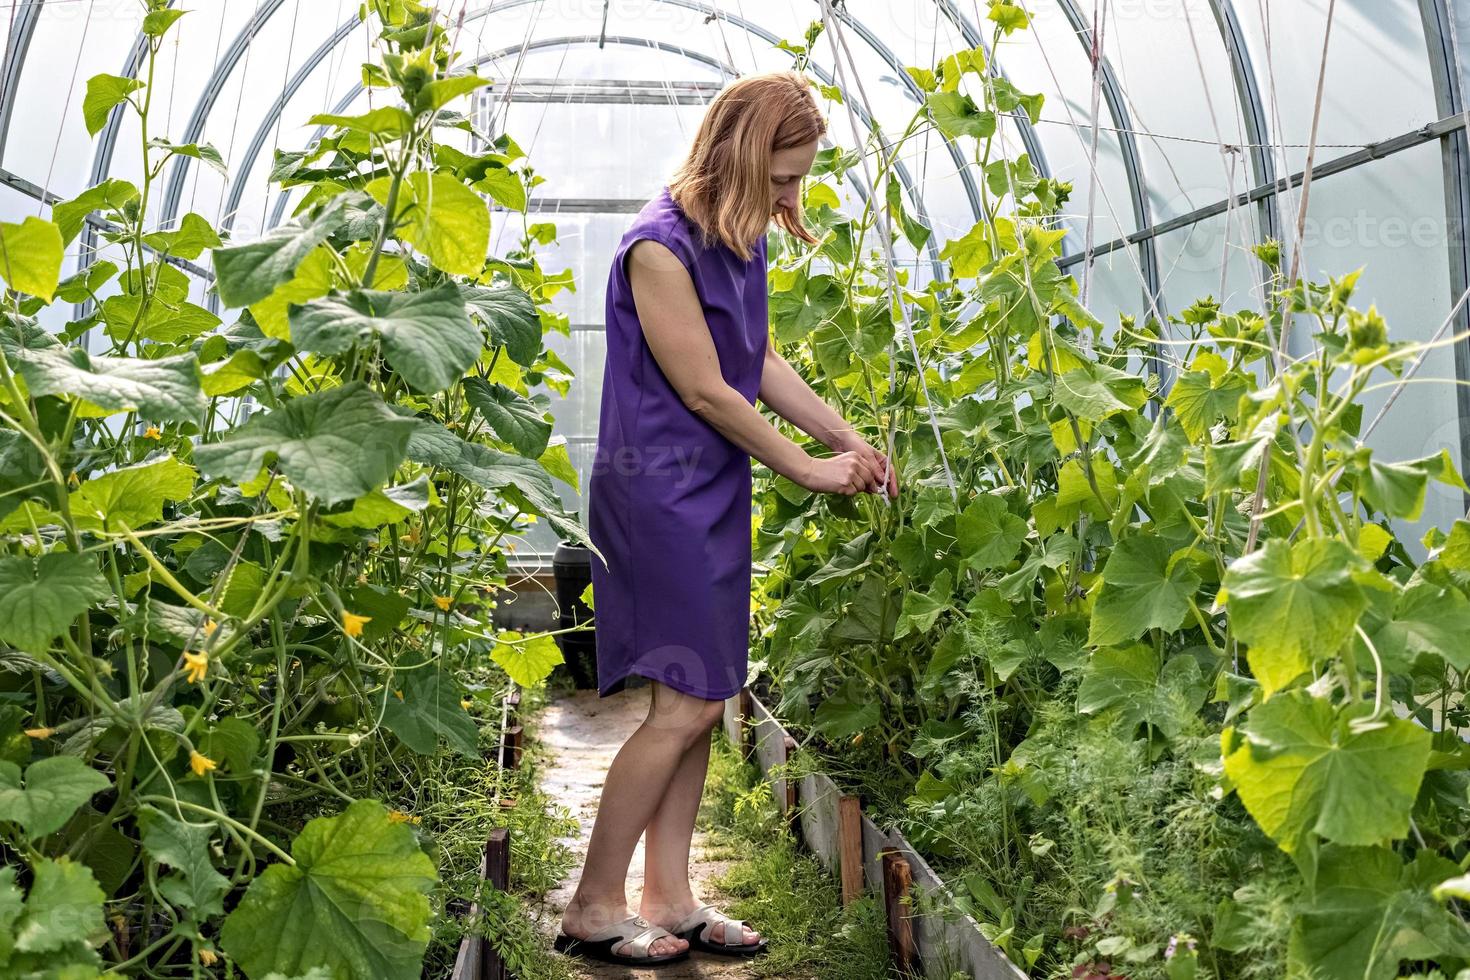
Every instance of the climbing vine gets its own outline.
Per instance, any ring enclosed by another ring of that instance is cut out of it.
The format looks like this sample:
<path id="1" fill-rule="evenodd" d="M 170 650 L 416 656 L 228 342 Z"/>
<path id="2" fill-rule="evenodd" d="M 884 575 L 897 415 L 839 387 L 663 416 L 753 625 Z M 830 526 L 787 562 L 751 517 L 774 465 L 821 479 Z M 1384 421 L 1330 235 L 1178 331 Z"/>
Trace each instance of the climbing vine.
<path id="1" fill-rule="evenodd" d="M 1420 519 L 1431 482 L 1467 489 L 1448 453 L 1398 460 L 1366 445 L 1361 398 L 1372 385 L 1394 385 L 1424 348 L 1393 339 L 1382 316 L 1353 302 L 1359 274 L 1292 283 L 1275 241 L 1254 247 L 1266 299 L 1261 308 L 1227 309 L 1210 296 L 1167 318 L 1102 323 L 1079 302 L 1077 282 L 1059 267 L 1070 184 L 1039 176 L 1028 156 L 1006 154 L 1001 120 L 1040 113 L 1043 98 L 1016 90 L 976 47 L 909 73 L 925 99 L 897 140 L 823 152 L 806 193 L 806 215 L 823 239 L 810 248 L 784 236 L 770 269 L 774 342 L 871 442 L 894 445 L 904 489 L 898 499 L 820 497 L 769 473 L 758 486 L 756 643 L 785 717 L 805 727 L 810 742 L 945 871 L 961 904 L 1017 964 L 1042 976 L 1394 978 L 1406 967 L 1454 972 L 1470 963 L 1470 934 L 1455 902 L 1466 896 L 1468 754 L 1461 736 L 1470 608 L 1470 521 L 1404 540 L 1400 529 Z M 906 210 L 893 163 L 927 127 L 972 144 L 983 215 L 966 234 L 939 247 L 944 276 L 918 287 L 902 268 L 895 292 L 880 247 L 880 211 L 914 250 L 926 249 L 933 231 Z M 864 154 L 875 164 L 875 190 L 854 217 L 840 211 L 838 193 Z M 991 49 L 1030 25 L 1019 4 L 990 2 Z M 915 327 L 916 351 L 896 328 L 904 314 Z M 798 56 L 822 35 L 815 24 Z"/>
<path id="2" fill-rule="evenodd" d="M 83 117 L 94 136 L 115 113 L 133 115 L 140 135 L 141 181 L 111 178 L 39 216 L 0 226 L 0 276 L 7 286 L 0 321 L 0 774 L 0 970 L 4 976 L 185 975 L 418 977 L 434 919 L 445 912 L 431 827 L 396 802 L 427 799 L 449 752 L 485 765 L 482 729 L 496 723 L 508 684 L 538 684 L 561 659 L 552 637 L 497 633 L 488 625 L 514 543 L 534 519 L 586 540 L 553 491 L 552 476 L 577 483 L 537 387 L 565 392 L 572 373 L 543 343 L 543 331 L 569 329 L 546 305 L 572 278 L 542 270 L 535 249 L 555 240 L 554 225 L 526 222 L 526 191 L 540 181 L 508 134 L 484 141 L 470 116 L 452 108 L 489 80 L 451 71 L 454 30 L 416 0 L 370 0 L 360 14 L 378 24 L 377 58 L 362 68 L 377 107 L 358 115 L 313 117 L 326 133 L 303 152 L 276 152 L 270 177 L 296 204 L 291 219 L 252 241 L 233 239 L 196 213 L 156 224 L 158 177 L 178 157 L 223 170 L 213 146 L 169 142 L 152 121 L 155 55 L 184 11 L 148 0 L 141 77 L 96 76 L 87 81 Z M 513 251 L 488 258 L 492 200 L 522 231 Z M 63 256 L 89 221 L 106 245 L 62 279 Z M 189 271 L 207 252 L 214 275 L 207 304 Z M 447 131 L 474 135 L 469 151 L 439 140 Z"/>

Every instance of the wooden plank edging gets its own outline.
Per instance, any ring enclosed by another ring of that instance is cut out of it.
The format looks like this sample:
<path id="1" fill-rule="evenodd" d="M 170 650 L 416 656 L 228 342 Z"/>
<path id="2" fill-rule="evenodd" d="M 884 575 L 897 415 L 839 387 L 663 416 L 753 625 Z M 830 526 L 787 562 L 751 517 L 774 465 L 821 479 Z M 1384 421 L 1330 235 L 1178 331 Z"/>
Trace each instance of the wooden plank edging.
<path id="1" fill-rule="evenodd" d="M 885 870 L 893 866 L 886 853 L 903 860 L 912 887 L 945 912 L 910 906 L 908 932 L 919 963 L 960 966 L 977 980 L 1025 980 L 1026 974 L 986 939 L 975 919 L 955 908 L 954 895 L 896 828 L 885 832 L 865 813 L 860 813 L 864 879 L 867 889 L 882 899 Z M 827 775 L 817 773 L 803 776 L 797 787 L 798 812 L 793 824 L 816 857 L 831 873 L 840 874 L 840 789 Z M 784 761 L 794 740 L 758 697 L 747 689 L 725 703 L 725 728 L 735 745 L 744 745 L 760 766 L 763 775 Z M 784 780 L 779 788 L 772 786 L 777 804 L 784 809 L 788 798 Z M 742 726 L 742 702 L 746 723 Z M 903 942 L 902 927 L 897 941 Z"/>

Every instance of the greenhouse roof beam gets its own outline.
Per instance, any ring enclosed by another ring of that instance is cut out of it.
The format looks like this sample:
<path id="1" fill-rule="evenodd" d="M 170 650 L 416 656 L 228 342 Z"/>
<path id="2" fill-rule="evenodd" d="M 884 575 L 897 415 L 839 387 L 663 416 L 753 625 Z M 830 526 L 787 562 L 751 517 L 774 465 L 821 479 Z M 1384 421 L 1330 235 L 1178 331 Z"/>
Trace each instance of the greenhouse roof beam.
<path id="1" fill-rule="evenodd" d="M 1148 201 L 1145 177 L 1131 119 L 1121 87 L 1106 55 L 1099 52 L 1098 71 L 1103 96 L 1117 128 L 1121 157 L 1128 183 L 1135 221 L 1140 230 L 1149 227 L 1152 219 Z M 1138 237 L 1141 268 L 1149 309 L 1163 316 L 1163 303 L 1160 267 L 1155 236 Z M 1093 26 L 1074 0 L 1057 0 L 1090 61 L 1093 32 Z M 1094 248 L 1093 256 L 1103 254 L 1102 249 Z"/>
<path id="2" fill-rule="evenodd" d="M 1237 90 L 1255 181 L 1258 185 L 1273 183 L 1277 176 L 1275 160 L 1269 146 L 1270 129 L 1264 100 L 1239 17 L 1231 0 L 1209 0 L 1214 15 L 1225 46 Z M 1280 240 L 1281 236 L 1278 212 L 1271 201 L 1262 201 L 1258 207 L 1264 237 Z"/>
<path id="3" fill-rule="evenodd" d="M 502 102 L 531 103 L 607 104 L 612 105 L 704 105 L 711 101 L 723 87 L 720 83 L 709 81 L 677 81 L 661 82 L 652 80 L 523 78 L 517 81 L 513 88 L 502 96 L 498 96 L 494 87 L 488 90 L 488 96 Z"/>
<path id="4" fill-rule="evenodd" d="M 237 207 L 244 192 L 244 181 L 263 146 L 266 134 L 284 108 L 286 101 L 326 55 L 320 48 L 293 76 L 283 94 L 262 122 L 231 182 L 225 213 L 226 223 Z M 666 50 L 734 75 L 734 68 L 708 55 L 650 39 L 631 37 L 572 36 L 563 38 L 540 39 L 527 45 L 513 45 L 496 52 L 478 57 L 472 64 L 479 65 L 523 50 L 540 49 L 575 43 L 586 43 L 593 37 L 601 43 L 629 44 Z M 919 213 L 924 216 L 921 196 L 906 166 L 898 161 L 895 170 Z M 332 111 L 343 113 L 363 91 L 360 82 L 342 98 Z M 926 245 L 936 278 L 942 278 L 942 267 L 932 235 Z M 779 40 L 775 35 L 753 24 L 737 23 L 773 45 Z M 287 196 L 283 194 L 278 197 L 271 221 L 277 224 L 283 215 Z M 832 77 L 817 65 L 810 68 L 824 84 L 834 85 Z M 494 12 L 502 12 L 512 6 L 540 0 L 510 0 L 494 8 Z M 471 14 L 468 20 L 491 13 L 491 7 Z M 311 139 L 313 143 L 326 132 L 322 126 Z M 954 144 L 945 141 L 952 154 L 958 154 Z M 970 179 L 959 157 L 963 177 Z M 871 123 L 863 112 L 864 123 Z"/>
<path id="5" fill-rule="evenodd" d="M 1467 119 L 1452 12 L 1444 0 L 1419 0 L 1437 109 L 1443 117 L 1459 121 L 1440 137 L 1445 189 L 1447 247 L 1452 297 L 1461 297 L 1470 289 L 1470 250 L 1466 241 L 1466 231 L 1470 226 L 1470 132 L 1466 129 Z M 1457 384 L 1455 389 L 1459 420 L 1459 463 L 1462 473 L 1470 467 L 1470 384 L 1470 343 L 1462 338 L 1452 347 Z M 1470 329 L 1470 317 L 1462 303 L 1446 328 L 1455 335 Z M 1470 507 L 1470 493 L 1464 500 Z"/>
<path id="6" fill-rule="evenodd" d="M 209 116 L 231 73 L 245 54 L 255 37 L 286 0 L 263 0 L 248 22 L 238 33 L 215 66 L 191 114 L 180 142 L 185 144 L 197 142 L 202 135 Z M 164 193 L 160 223 L 166 226 L 175 217 L 182 195 L 189 156 L 177 155 L 171 163 L 170 174 Z"/>
<path id="7" fill-rule="evenodd" d="M 16 94 L 28 52 L 40 15 L 42 2 L 23 5 L 17 15 L 7 40 L 3 67 L 0 71 L 0 162 L 3 162 L 14 107 L 17 103 Z"/>
<path id="8" fill-rule="evenodd" d="M 0 166 L 0 186 L 5 186 L 44 204 L 53 205 L 64 200 L 61 196 L 45 189 L 31 181 Z M 151 254 L 162 255 L 165 261 L 208 282 L 212 282 L 215 276 L 210 270 L 183 259 L 166 255 L 144 242 L 142 247 Z M 85 215 L 84 224 L 96 231 L 112 233 L 123 233 L 121 227 L 101 217 L 94 212 Z"/>
<path id="9" fill-rule="evenodd" d="M 1095 247 L 1094 253 L 1100 255 L 1190 226 L 1204 219 L 1224 214 L 1229 206 L 1251 204 L 1265 200 L 1288 189 L 1300 187 L 1304 179 L 1304 171 L 1298 171 L 1288 177 L 1254 187 L 1232 198 L 1226 198 Z M 1409 132 L 1367 146 L 1316 165 L 1312 171 L 1314 181 L 1444 138 L 1448 134 L 1465 126 L 1464 116 L 1457 114 L 1436 121 Z M 1065 267 L 1081 262 L 1082 256 L 1070 256 L 1058 263 Z"/>

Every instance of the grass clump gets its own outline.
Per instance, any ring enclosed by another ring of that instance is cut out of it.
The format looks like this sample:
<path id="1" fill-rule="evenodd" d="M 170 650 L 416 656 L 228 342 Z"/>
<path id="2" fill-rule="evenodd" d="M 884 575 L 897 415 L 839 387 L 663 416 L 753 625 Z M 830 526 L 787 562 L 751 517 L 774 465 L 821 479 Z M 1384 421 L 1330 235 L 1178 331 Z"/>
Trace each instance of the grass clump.
<path id="1" fill-rule="evenodd" d="M 728 915 L 746 920 L 769 940 L 770 952 L 751 961 L 752 975 L 790 980 L 881 980 L 889 975 L 883 910 L 871 895 L 843 908 L 837 884 L 814 856 L 802 852 L 776 806 L 768 783 L 762 780 L 755 766 L 743 762 L 722 733 L 716 736 L 698 825 L 708 833 L 713 857 L 731 859 L 734 863 L 712 883 L 733 900 L 724 908 Z"/>

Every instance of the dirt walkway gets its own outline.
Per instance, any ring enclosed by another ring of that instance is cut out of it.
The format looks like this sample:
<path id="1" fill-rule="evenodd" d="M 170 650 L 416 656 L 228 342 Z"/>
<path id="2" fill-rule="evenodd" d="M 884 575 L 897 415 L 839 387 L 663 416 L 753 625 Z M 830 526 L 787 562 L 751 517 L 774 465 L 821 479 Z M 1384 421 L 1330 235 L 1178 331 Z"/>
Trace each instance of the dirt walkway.
<path id="1" fill-rule="evenodd" d="M 549 757 L 541 772 L 543 789 L 552 799 L 568 808 L 581 825 L 577 837 L 568 842 L 580 859 L 584 853 L 597 808 L 604 776 L 618 748 L 646 715 L 648 694 L 646 687 L 600 700 L 594 691 L 581 691 L 560 698 L 546 708 L 538 724 L 537 738 L 546 748 Z M 656 969 L 640 969 L 577 959 L 578 976 L 589 978 L 622 978 L 628 980 L 691 978 L 751 978 L 747 963 L 729 958 L 695 953 L 686 961 Z M 723 873 L 729 862 L 710 859 L 703 834 L 695 834 L 691 869 L 696 894 L 706 901 L 718 903 L 722 897 L 709 881 Z M 581 870 L 574 871 L 569 879 L 547 895 L 543 919 L 553 930 L 575 888 Z M 642 889 L 643 849 L 641 841 L 630 865 L 628 898 L 633 909 L 637 909 Z"/>

